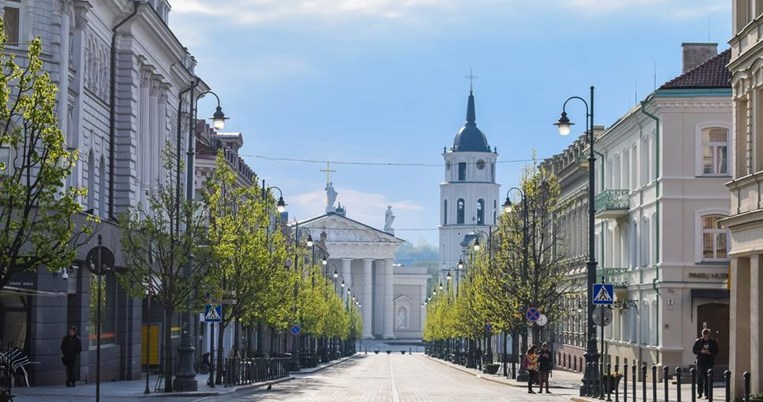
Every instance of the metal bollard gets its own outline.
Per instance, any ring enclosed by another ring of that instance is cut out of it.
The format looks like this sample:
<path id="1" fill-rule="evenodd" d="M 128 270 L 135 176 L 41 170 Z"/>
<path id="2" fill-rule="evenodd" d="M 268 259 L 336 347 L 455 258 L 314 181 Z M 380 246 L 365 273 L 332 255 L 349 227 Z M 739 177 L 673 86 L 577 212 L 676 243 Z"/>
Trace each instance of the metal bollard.
<path id="1" fill-rule="evenodd" d="M 749 372 L 744 372 L 743 374 L 744 390 L 744 402 L 749 402 L 750 400 L 750 383 L 751 373 Z"/>
<path id="2" fill-rule="evenodd" d="M 690 369 L 691 383 L 691 400 L 692 402 L 696 400 L 696 367 L 695 369 L 694 367 Z"/>
<path id="3" fill-rule="evenodd" d="M 631 367 L 632 371 L 632 394 L 634 402 L 636 402 L 637 394 L 637 366 L 634 361 L 634 363 Z"/>
<path id="4" fill-rule="evenodd" d="M 588 362 L 587 361 L 585 369 L 584 369 L 586 374 L 585 377 L 585 396 L 592 396 L 592 384 L 591 382 L 590 373 L 592 369 L 592 363 Z"/>
<path id="5" fill-rule="evenodd" d="M 657 367 L 658 366 L 654 365 L 651 367 L 652 377 L 652 386 L 653 402 L 657 402 L 657 387 L 656 389 L 657 383 Z"/>
<path id="6" fill-rule="evenodd" d="M 707 395 L 709 402 L 713 402 L 713 385 L 712 381 L 713 377 L 713 372 L 712 368 L 707 370 L 705 385 L 706 385 Z"/>
<path id="7" fill-rule="evenodd" d="M 618 385 L 616 381 L 615 392 L 615 402 L 619 402 L 619 383 Z M 617 379 L 618 375 L 619 367 L 616 363 L 615 365 L 615 376 Z"/>
<path id="8" fill-rule="evenodd" d="M 669 371 L 669 367 L 667 366 L 663 366 L 663 375 L 664 395 L 664 399 L 665 401 L 669 401 L 669 385 L 668 381 Z"/>
<path id="9" fill-rule="evenodd" d="M 725 402 L 731 402 L 731 374 L 732 374 L 729 370 L 725 370 L 724 372 L 725 384 Z"/>
<path id="10" fill-rule="evenodd" d="M 602 379 L 603 384 L 604 386 L 603 390 L 605 390 L 607 395 L 606 402 L 611 402 L 612 401 L 611 396 L 611 389 L 613 385 L 611 379 L 611 363 L 607 363 L 606 368 L 607 366 L 607 373 L 606 380 Z M 602 397 L 599 399 L 604 399 L 604 393 L 602 393 Z"/>
<path id="11" fill-rule="evenodd" d="M 676 367 L 675 371 L 676 375 L 677 391 L 677 402 L 681 402 L 681 382 L 682 368 L 680 367 Z"/>
<path id="12" fill-rule="evenodd" d="M 623 377 L 624 383 L 623 402 L 627 402 L 628 388 L 628 370 L 627 359 L 625 359 L 623 367 L 624 372 Z M 616 396 L 617 398 L 617 393 Z"/>
<path id="13" fill-rule="evenodd" d="M 641 369 L 642 383 L 642 401 L 646 402 L 647 400 L 647 369 L 645 361 L 644 363 L 643 361 Z"/>

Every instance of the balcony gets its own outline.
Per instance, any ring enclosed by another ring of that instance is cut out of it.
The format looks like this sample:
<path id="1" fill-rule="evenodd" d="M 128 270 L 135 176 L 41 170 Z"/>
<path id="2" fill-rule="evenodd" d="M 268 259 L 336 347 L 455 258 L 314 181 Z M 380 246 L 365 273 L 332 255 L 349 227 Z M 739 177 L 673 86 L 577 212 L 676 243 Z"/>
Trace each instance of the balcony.
<path id="1" fill-rule="evenodd" d="M 627 217 L 629 210 L 629 190 L 625 189 L 620 189 L 616 190 L 605 190 L 595 195 L 594 207 L 596 211 L 596 217 L 600 219 L 615 219 Z"/>
<path id="2" fill-rule="evenodd" d="M 609 283 L 613 284 L 617 288 L 624 288 L 628 286 L 630 276 L 628 268 L 599 268 L 597 271 L 597 280 L 603 277 L 605 283 Z"/>

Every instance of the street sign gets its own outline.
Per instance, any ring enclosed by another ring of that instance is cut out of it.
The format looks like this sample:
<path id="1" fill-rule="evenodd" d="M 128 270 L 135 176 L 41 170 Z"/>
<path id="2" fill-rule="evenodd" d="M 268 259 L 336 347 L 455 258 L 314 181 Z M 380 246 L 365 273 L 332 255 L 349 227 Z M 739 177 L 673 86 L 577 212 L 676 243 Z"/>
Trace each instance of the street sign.
<path id="1" fill-rule="evenodd" d="M 593 284 L 593 298 L 592 303 L 595 305 L 612 305 L 614 301 L 614 288 L 613 284 Z"/>
<path id="2" fill-rule="evenodd" d="M 604 306 L 597 306 L 593 312 L 593 320 L 596 325 L 601 326 L 608 326 L 612 321 L 613 314 L 611 309 Z"/>
<path id="3" fill-rule="evenodd" d="M 293 325 L 290 330 L 292 335 L 296 335 L 295 336 L 300 334 L 301 330 L 300 326 L 296 325 Z"/>
<path id="4" fill-rule="evenodd" d="M 539 326 L 543 327 L 544 326 L 548 323 L 548 317 L 544 314 L 540 314 L 539 318 L 534 322 Z"/>
<path id="5" fill-rule="evenodd" d="M 207 304 L 205 307 L 204 322 L 222 322 L 222 305 Z"/>
<path id="6" fill-rule="evenodd" d="M 86 257 L 86 265 L 92 274 L 100 275 L 115 268 L 115 260 L 113 252 L 109 248 L 99 245 L 92 248 L 88 253 Z M 98 265 L 99 257 L 101 265 L 100 271 Z"/>
<path id="7" fill-rule="evenodd" d="M 539 310 L 537 308 L 533 307 L 529 307 L 526 311 L 525 316 L 527 320 L 535 322 L 536 321 L 540 318 L 541 314 Z"/>

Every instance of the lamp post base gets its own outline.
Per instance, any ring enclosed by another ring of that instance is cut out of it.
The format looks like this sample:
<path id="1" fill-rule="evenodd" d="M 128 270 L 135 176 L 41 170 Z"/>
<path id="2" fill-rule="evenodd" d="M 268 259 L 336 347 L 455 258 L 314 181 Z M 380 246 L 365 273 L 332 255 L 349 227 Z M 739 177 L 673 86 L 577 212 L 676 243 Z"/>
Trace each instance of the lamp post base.
<path id="1" fill-rule="evenodd" d="M 173 383 L 173 390 L 182 392 L 198 390 L 198 383 L 195 378 L 196 374 L 193 367 L 193 359 L 195 348 L 192 343 L 189 335 L 185 334 L 182 337 L 180 346 L 178 348 L 179 364 L 179 368 Z"/>

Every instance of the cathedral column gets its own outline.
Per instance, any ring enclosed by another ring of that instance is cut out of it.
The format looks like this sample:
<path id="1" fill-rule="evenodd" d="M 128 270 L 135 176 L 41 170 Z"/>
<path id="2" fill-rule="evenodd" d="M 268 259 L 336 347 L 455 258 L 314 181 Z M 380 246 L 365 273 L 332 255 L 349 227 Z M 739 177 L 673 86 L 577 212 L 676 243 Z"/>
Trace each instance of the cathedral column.
<path id="1" fill-rule="evenodd" d="M 345 290 L 349 289 L 350 291 L 352 287 L 351 269 L 351 265 L 352 259 L 342 259 L 342 276 L 345 283 Z M 346 300 L 348 295 L 345 291 L 342 296 Z"/>
<path id="2" fill-rule="evenodd" d="M 363 259 L 363 295 L 361 311 L 362 310 L 363 323 L 362 336 L 364 339 L 373 338 L 372 331 L 373 322 L 372 315 L 373 308 L 372 287 L 372 269 L 373 259 Z"/>
<path id="3" fill-rule="evenodd" d="M 138 142 L 136 160 L 136 166 L 138 185 L 140 189 L 139 200 L 145 204 L 147 199 L 145 193 L 150 182 L 150 170 L 149 166 L 150 154 L 150 104 L 149 100 L 150 96 L 150 81 L 152 77 L 152 73 L 148 67 L 142 67 L 140 74 L 140 96 L 139 100 L 140 122 L 138 136 Z"/>
<path id="4" fill-rule="evenodd" d="M 393 259 L 384 259 L 384 282 L 383 299 L 384 311 L 383 318 L 384 316 L 383 337 L 385 339 L 394 339 L 393 324 L 394 315 L 393 312 L 394 308 L 393 301 Z"/>

